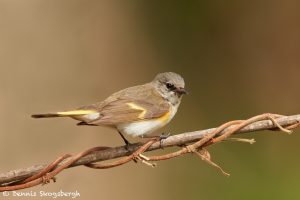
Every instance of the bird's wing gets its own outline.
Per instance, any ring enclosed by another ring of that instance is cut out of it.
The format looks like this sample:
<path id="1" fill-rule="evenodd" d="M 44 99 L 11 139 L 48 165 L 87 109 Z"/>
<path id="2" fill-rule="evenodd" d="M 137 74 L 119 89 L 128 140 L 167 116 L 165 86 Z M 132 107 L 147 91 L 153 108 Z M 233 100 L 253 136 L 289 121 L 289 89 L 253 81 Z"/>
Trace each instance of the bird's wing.
<path id="1" fill-rule="evenodd" d="M 88 124 L 101 125 L 115 125 L 128 122 L 144 120 L 149 119 L 159 118 L 169 113 L 170 108 L 170 104 L 163 99 L 159 93 L 152 88 L 145 88 L 139 91 L 139 94 L 135 95 L 134 92 L 129 95 L 125 93 L 116 97 L 118 98 L 111 99 L 104 104 L 98 111 L 100 115 L 98 118 Z"/>
<path id="2" fill-rule="evenodd" d="M 164 103 L 159 105 L 152 102 L 147 101 L 131 100 L 127 100 L 121 99 L 123 100 L 117 100 L 105 106 L 100 112 L 100 116 L 98 120 L 91 122 L 93 124 L 114 125 L 127 122 L 158 118 L 163 116 L 169 112 L 169 103 Z"/>

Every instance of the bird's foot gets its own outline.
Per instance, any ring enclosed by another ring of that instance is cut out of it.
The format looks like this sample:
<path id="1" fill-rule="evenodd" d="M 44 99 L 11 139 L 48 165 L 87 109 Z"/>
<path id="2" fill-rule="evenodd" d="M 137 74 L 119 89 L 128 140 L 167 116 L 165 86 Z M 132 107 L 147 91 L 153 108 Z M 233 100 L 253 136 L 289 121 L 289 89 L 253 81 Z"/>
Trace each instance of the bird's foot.
<path id="1" fill-rule="evenodd" d="M 155 137 L 159 140 L 159 142 L 160 148 L 163 149 L 164 149 L 163 145 L 163 141 L 168 138 L 171 134 L 171 133 L 166 134 L 164 133 L 163 133 L 158 136 Z"/>
<path id="2" fill-rule="evenodd" d="M 163 145 L 163 141 L 168 138 L 171 134 L 169 133 L 167 134 L 163 133 L 157 137 L 160 137 L 158 138 L 160 142 L 160 148 L 163 149 L 164 149 Z"/>
<path id="3" fill-rule="evenodd" d="M 162 133 L 159 137 L 161 138 L 159 139 L 167 139 L 171 134 L 172 133 L 164 134 L 166 133 Z"/>
<path id="4" fill-rule="evenodd" d="M 146 135 L 139 136 L 142 138 L 155 139 L 159 141 L 160 141 L 160 148 L 163 149 L 163 140 L 167 139 L 171 134 L 169 132 L 168 134 L 162 133 L 161 135 L 157 136 L 144 136 Z"/>

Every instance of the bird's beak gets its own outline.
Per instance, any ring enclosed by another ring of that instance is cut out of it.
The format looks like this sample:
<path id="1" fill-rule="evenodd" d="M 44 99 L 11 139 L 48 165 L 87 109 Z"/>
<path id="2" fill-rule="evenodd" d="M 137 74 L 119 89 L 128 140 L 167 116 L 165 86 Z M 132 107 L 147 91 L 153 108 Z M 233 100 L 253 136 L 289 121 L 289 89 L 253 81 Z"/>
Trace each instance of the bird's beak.
<path id="1" fill-rule="evenodd" d="M 188 92 L 184 89 L 186 88 L 183 88 L 179 87 L 181 88 L 176 88 L 176 92 L 179 94 L 188 94 Z"/>

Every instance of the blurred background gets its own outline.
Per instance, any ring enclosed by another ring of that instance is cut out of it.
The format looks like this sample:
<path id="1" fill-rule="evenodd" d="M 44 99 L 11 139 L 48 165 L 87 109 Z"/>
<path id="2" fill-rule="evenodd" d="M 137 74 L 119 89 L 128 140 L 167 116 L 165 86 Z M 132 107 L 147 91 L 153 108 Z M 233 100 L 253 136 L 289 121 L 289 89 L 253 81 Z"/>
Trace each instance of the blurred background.
<path id="1" fill-rule="evenodd" d="M 124 143 L 114 130 L 98 127 L 77 127 L 74 120 L 64 119 L 34 120 L 30 118 L 31 113 L 65 110 L 102 100 L 112 93 L 121 89 L 150 81 L 158 72 L 173 71 L 184 76 L 190 94 L 184 98 L 178 113 L 171 123 L 161 131 L 178 133 L 215 127 L 227 121 L 235 119 L 243 119 L 266 112 L 290 115 L 300 113 L 298 85 L 300 84 L 300 50 L 299 1 L 294 0 L 228 1 L 114 1 L 55 0 L 51 1 L 28 0 L 0 0 L 0 144 L 1 172 L 43 163 L 47 163 L 64 153 L 76 153 L 92 147 L 101 145 L 116 146 Z M 209 148 L 214 161 L 232 175 L 228 178 L 194 156 L 190 155 L 158 163 L 158 167 L 153 169 L 144 165 L 131 163 L 120 167 L 106 170 L 94 170 L 82 167 L 78 167 L 65 171 L 58 176 L 57 183 L 28 189 L 23 191 L 38 191 L 56 192 L 61 189 L 67 192 L 78 191 L 81 195 L 79 199 L 90 199 L 95 196 L 101 199 L 278 199 L 300 199 L 299 146 L 300 142 L 299 129 L 291 135 L 279 132 L 261 132 L 242 135 L 247 138 L 254 138 L 258 141 L 253 145 L 234 143 L 222 143 Z M 10 198 L 4 199 L 28 199 L 28 197 Z"/>

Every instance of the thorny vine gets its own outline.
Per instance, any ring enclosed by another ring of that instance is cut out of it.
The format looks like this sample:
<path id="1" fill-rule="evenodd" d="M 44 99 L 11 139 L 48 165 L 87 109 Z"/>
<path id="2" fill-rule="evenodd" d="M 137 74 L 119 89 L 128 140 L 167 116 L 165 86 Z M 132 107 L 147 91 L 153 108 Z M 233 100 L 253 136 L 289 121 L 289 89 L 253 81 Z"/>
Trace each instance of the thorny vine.
<path id="1" fill-rule="evenodd" d="M 291 123 L 285 123 L 288 125 L 282 125 L 278 123 L 278 118 L 285 118 L 282 115 L 265 113 L 245 120 L 238 120 L 227 122 L 210 132 L 206 134 L 198 140 L 192 143 L 192 140 L 181 143 L 177 142 L 180 149 L 174 152 L 162 155 L 154 156 L 146 156 L 142 154 L 146 151 L 151 150 L 151 146 L 158 142 L 158 138 L 152 138 L 147 142 L 136 146 L 136 148 L 129 155 L 110 162 L 105 162 L 91 163 L 95 161 L 84 164 L 87 167 L 95 169 L 105 169 L 119 166 L 131 161 L 140 162 L 155 168 L 156 164 L 152 161 L 158 161 L 165 160 L 191 153 L 195 154 L 212 166 L 220 170 L 224 175 L 229 176 L 223 169 L 211 160 L 211 156 L 206 147 L 220 142 L 226 140 L 230 140 L 243 142 L 247 142 L 251 144 L 255 142 L 253 139 L 229 138 L 231 135 L 240 131 L 247 126 L 253 125 L 254 126 L 256 122 L 267 120 L 271 122 L 272 124 L 271 128 L 266 127 L 260 128 L 263 129 L 280 130 L 287 133 L 291 133 L 291 130 L 300 126 L 299 118 Z M 5 181 L 0 182 L 0 192 L 16 190 L 33 187 L 37 185 L 49 183 L 51 180 L 56 181 L 55 176 L 65 169 L 70 167 L 85 156 L 90 155 L 96 152 L 100 153 L 106 150 L 112 150 L 115 148 L 101 146 L 101 147 L 92 148 L 75 155 L 67 154 L 61 156 L 47 166 L 32 175 L 27 177 L 25 176 L 21 178 L 14 177 Z M 186 136 L 183 134 L 179 134 L 184 136 L 178 140 L 182 140 Z M 108 160 L 114 158 L 113 156 L 105 160 Z M 176 145 L 168 145 L 172 147 Z M 130 153 L 130 151 L 126 152 Z"/>

